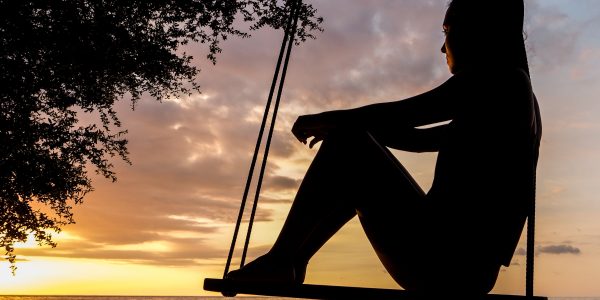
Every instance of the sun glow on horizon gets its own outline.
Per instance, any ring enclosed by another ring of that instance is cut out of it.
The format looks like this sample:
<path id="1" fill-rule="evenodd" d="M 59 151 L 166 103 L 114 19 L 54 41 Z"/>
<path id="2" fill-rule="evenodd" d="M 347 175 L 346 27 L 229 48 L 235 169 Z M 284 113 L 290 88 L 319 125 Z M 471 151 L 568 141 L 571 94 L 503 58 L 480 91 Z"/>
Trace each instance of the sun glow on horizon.
<path id="1" fill-rule="evenodd" d="M 52 240 L 58 243 L 65 241 L 82 240 L 82 238 L 66 231 L 57 232 L 53 230 L 51 230 L 46 233 L 52 234 Z M 29 233 L 25 242 L 14 243 L 14 249 L 30 249 L 44 247 L 49 247 L 51 246 L 45 245 L 40 246 L 38 242 L 35 240 L 35 236 L 33 233 Z"/>
<path id="2" fill-rule="evenodd" d="M 218 277 L 222 271 L 219 266 L 197 267 L 190 268 L 178 267 L 164 267 L 129 263 L 125 261 L 118 261 L 37 257 L 28 257 L 23 261 L 19 261 L 16 276 L 11 275 L 6 262 L 0 263 L 0 290 L 6 295 L 148 295 L 189 296 L 207 294 L 202 291 L 202 281 L 204 277 Z"/>

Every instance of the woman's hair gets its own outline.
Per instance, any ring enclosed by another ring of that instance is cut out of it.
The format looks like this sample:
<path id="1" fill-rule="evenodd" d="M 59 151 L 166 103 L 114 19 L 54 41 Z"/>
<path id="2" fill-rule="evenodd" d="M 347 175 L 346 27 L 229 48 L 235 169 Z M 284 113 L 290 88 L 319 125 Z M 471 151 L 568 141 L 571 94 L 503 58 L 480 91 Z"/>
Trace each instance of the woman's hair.
<path id="1" fill-rule="evenodd" d="M 523 32 L 524 12 L 524 5 L 523 0 L 501 0 L 497 1 L 485 0 L 452 0 L 449 4 L 445 22 L 449 26 L 456 41 L 454 48 L 457 48 L 457 53 L 472 62 L 481 65 L 489 63 L 514 66 L 522 69 L 529 74 L 529 71 Z"/>

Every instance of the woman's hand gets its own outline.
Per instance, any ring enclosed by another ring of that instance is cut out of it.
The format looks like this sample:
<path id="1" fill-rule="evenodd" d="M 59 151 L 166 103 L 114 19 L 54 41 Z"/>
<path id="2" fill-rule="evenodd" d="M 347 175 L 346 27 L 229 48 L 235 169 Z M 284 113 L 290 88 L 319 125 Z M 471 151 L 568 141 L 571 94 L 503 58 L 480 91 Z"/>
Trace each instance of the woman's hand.
<path id="1" fill-rule="evenodd" d="M 310 149 L 317 143 L 325 139 L 329 132 L 338 125 L 333 120 L 331 113 L 320 113 L 322 114 L 305 115 L 298 117 L 292 128 L 292 132 L 297 139 L 304 144 L 306 144 L 309 138 L 313 137 L 309 144 Z"/>

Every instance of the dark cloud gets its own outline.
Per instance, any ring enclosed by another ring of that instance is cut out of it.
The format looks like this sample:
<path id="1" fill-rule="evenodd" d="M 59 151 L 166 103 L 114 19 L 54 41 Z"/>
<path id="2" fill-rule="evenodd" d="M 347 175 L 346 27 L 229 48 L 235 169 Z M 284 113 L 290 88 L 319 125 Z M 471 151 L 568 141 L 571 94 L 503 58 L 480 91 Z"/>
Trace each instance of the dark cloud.
<path id="1" fill-rule="evenodd" d="M 130 246 L 125 249 L 115 249 L 113 245 L 80 240 L 63 241 L 55 248 L 32 248 L 17 249 L 17 255 L 32 256 L 43 256 L 73 258 L 104 259 L 126 260 L 131 262 L 158 265 L 194 265 L 196 260 L 205 259 L 217 259 L 222 258 L 225 254 L 224 250 L 220 248 L 216 248 L 208 245 L 205 240 L 198 238 L 163 238 L 163 240 L 146 242 L 162 242 L 169 246 L 169 250 L 157 250 L 145 247 L 144 244 Z"/>
<path id="2" fill-rule="evenodd" d="M 577 255 L 581 253 L 580 248 L 567 244 L 553 244 L 555 245 L 538 246 L 535 250 L 535 255 L 539 255 L 543 253 L 552 254 L 573 254 Z M 515 251 L 515 255 L 525 256 L 527 253 L 525 248 L 520 247 Z"/>
<path id="3" fill-rule="evenodd" d="M 277 199 L 264 196 L 262 197 L 261 198 L 260 203 L 264 203 L 279 204 L 288 204 L 292 203 L 292 199 Z"/>
<path id="4" fill-rule="evenodd" d="M 576 255 L 581 253 L 581 251 L 579 248 L 564 244 L 559 244 L 561 245 L 554 245 L 542 246 L 537 249 L 539 253 L 558 254 L 576 254 Z"/>
<path id="5" fill-rule="evenodd" d="M 269 187 L 273 189 L 295 189 L 297 188 L 299 184 L 299 180 L 283 176 L 271 176 L 267 182 L 266 182 Z"/>

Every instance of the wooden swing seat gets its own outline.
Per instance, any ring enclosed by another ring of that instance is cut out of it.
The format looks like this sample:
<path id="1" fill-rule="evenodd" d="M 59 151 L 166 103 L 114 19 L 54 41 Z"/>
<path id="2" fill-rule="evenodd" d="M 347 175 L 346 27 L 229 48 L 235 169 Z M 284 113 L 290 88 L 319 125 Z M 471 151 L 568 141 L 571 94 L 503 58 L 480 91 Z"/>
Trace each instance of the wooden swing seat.
<path id="1" fill-rule="evenodd" d="M 415 294 L 404 290 L 396 289 L 373 288 L 325 285 L 303 284 L 277 284 L 250 282 L 244 282 L 221 279 L 206 278 L 204 281 L 204 290 L 216 292 L 220 292 L 224 295 L 229 296 L 234 296 L 238 294 L 247 294 L 267 296 L 315 299 L 376 299 L 380 300 L 389 299 L 407 300 L 411 299 L 433 299 L 442 297 L 446 299 L 473 299 L 496 300 L 547 300 L 547 297 L 537 296 L 511 295 L 488 294 L 483 296 L 472 297 L 468 297 L 450 292 L 437 296 Z"/>

